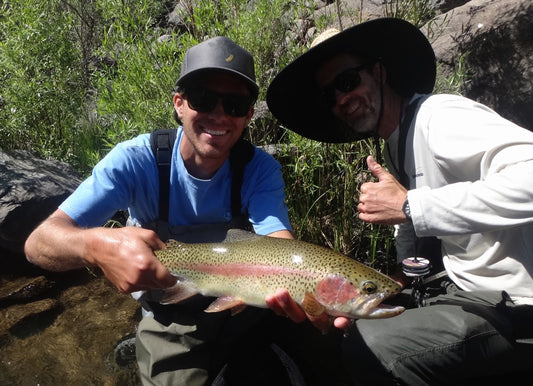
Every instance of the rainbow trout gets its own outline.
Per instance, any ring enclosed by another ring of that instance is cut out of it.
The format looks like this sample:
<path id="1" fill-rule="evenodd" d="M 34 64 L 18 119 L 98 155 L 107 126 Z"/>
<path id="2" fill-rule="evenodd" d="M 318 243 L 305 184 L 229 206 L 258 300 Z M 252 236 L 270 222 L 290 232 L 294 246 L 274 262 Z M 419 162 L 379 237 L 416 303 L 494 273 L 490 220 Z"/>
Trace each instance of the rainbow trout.
<path id="1" fill-rule="evenodd" d="M 383 300 L 401 291 L 401 286 L 390 278 L 367 266 L 330 249 L 301 241 L 248 234 L 245 238 L 217 243 L 188 244 L 172 240 L 167 243 L 166 249 L 155 251 L 157 257 L 179 281 L 175 286 L 165 291 L 162 303 L 176 303 L 197 294 L 218 297 L 205 311 L 216 312 L 231 309 L 236 313 L 246 305 L 266 308 L 265 298 L 267 294 L 273 294 L 280 288 L 286 288 L 292 297 L 309 315 L 318 315 L 324 312 L 332 316 L 343 316 L 354 319 L 359 318 L 371 319 L 392 317 L 404 311 L 403 307 L 393 307 L 382 304 Z"/>

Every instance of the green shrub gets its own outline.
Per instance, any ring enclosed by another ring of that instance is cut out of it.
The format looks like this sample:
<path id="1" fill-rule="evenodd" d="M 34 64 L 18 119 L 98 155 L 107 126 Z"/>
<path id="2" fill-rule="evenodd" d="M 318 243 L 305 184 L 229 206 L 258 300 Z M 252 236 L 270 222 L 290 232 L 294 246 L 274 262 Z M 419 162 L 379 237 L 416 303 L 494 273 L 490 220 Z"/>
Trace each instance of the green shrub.
<path id="1" fill-rule="evenodd" d="M 1 6 L 2 19 L 0 25 L 0 96 L 2 100 L 0 107 L 0 147 L 5 148 L 20 148 L 33 150 L 44 155 L 72 161 L 75 152 L 79 150 L 72 142 L 79 133 L 79 119 L 85 113 L 83 102 L 87 89 L 79 67 L 80 53 L 71 38 L 75 24 L 70 12 L 64 12 L 59 1 L 42 2 L 22 1 L 13 1 L 8 4 L 4 2 Z"/>

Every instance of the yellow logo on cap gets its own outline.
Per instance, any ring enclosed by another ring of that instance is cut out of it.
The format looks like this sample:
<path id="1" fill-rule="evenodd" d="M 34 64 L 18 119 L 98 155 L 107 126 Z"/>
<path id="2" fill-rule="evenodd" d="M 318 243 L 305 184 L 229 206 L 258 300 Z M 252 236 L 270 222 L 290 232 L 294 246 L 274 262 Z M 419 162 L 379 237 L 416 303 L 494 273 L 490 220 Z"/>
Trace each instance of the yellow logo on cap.
<path id="1" fill-rule="evenodd" d="M 229 62 L 233 60 L 234 56 L 235 55 L 231 54 L 224 60 L 227 62 Z"/>

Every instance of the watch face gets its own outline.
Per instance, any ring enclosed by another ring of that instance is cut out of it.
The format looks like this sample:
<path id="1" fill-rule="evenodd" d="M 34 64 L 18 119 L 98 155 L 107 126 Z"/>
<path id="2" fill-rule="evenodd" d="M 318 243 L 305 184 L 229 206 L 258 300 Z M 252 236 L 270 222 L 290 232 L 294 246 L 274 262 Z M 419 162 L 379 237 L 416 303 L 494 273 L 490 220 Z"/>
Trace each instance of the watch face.
<path id="1" fill-rule="evenodd" d="M 407 218 L 408 220 L 409 218 L 410 221 L 411 217 L 410 209 L 408 200 L 407 197 L 403 204 L 402 209 L 402 210 Z"/>

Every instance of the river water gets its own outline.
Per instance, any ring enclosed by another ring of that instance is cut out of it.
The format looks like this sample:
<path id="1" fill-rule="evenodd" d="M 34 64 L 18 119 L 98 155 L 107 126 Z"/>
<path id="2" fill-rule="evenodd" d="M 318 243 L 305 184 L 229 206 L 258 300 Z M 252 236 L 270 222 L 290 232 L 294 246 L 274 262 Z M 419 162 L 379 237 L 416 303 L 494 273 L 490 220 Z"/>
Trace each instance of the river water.
<path id="1" fill-rule="evenodd" d="M 49 273 L 36 269 L 18 257 L 11 261 L 0 254 L 2 265 L 0 272 L 0 385 L 140 385 L 132 347 L 125 344 L 133 335 L 140 318 L 139 304 L 128 295 L 121 294 L 101 273 L 84 270 L 59 274 Z"/>

